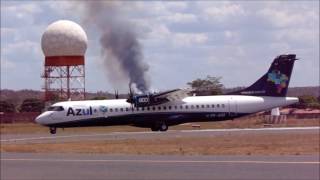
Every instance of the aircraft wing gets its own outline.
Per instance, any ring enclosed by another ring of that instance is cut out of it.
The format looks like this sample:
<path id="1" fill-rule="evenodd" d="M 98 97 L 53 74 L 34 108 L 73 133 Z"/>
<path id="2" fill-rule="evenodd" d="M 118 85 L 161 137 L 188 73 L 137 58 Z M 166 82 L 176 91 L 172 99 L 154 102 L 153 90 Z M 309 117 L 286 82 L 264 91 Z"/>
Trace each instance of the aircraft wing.
<path id="1" fill-rule="evenodd" d="M 172 90 L 159 93 L 142 95 L 141 95 L 134 96 L 126 101 L 134 105 L 134 107 L 144 107 L 157 105 L 165 103 L 172 101 L 178 101 L 188 96 L 187 91 L 179 89 L 176 89 Z"/>
<path id="2" fill-rule="evenodd" d="M 187 91 L 180 89 L 175 89 L 173 90 L 162 92 L 158 94 L 154 94 L 153 97 L 153 98 L 158 99 L 166 99 L 170 101 L 175 101 L 180 100 L 188 96 L 188 95 Z"/>

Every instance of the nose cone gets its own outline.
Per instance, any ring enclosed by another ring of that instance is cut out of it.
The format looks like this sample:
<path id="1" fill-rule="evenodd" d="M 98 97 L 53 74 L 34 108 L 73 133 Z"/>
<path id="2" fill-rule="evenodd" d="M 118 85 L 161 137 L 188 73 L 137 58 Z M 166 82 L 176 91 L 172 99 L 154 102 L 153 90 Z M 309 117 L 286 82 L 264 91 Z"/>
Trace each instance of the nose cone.
<path id="1" fill-rule="evenodd" d="M 35 121 L 37 124 L 46 125 L 47 124 L 49 119 L 50 113 L 46 112 L 45 112 L 41 114 L 37 117 L 36 117 Z"/>
<path id="2" fill-rule="evenodd" d="M 40 115 L 36 117 L 35 122 L 38 124 L 42 124 L 43 118 L 42 114 L 41 113 Z"/>

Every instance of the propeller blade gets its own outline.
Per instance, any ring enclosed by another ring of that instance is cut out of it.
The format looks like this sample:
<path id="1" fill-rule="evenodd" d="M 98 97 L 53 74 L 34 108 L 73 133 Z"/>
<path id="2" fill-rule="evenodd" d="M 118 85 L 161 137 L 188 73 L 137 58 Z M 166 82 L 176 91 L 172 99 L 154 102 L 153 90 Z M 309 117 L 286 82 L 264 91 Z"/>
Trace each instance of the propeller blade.
<path id="1" fill-rule="evenodd" d="M 119 97 L 118 90 L 115 90 L 115 99 L 118 99 Z"/>

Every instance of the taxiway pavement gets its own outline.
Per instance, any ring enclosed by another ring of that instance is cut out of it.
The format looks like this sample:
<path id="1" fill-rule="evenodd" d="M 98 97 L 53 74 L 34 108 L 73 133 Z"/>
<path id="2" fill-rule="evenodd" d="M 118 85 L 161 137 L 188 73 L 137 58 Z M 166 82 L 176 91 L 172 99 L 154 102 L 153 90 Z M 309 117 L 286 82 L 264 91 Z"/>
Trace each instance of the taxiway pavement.
<path id="1" fill-rule="evenodd" d="M 12 180 L 16 180 L 25 179 L 29 180 L 50 179 L 59 180 L 88 179 L 114 179 L 137 179 L 141 180 L 146 179 L 168 179 L 172 180 L 177 179 L 190 179 L 194 180 L 199 179 L 203 180 L 212 179 L 231 179 L 262 180 L 266 179 L 271 180 L 293 180 L 297 179 L 314 180 L 319 180 L 320 167 L 319 156 L 167 156 L 121 155 L 87 154 L 63 154 L 41 153 L 1 153 L 1 179 Z"/>

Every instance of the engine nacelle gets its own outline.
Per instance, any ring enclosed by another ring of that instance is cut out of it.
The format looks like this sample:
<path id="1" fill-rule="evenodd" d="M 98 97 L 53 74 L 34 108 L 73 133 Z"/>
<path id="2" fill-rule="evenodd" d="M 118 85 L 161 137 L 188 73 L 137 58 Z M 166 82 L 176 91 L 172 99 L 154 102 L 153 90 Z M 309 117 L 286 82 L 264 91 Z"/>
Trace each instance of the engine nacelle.
<path id="1" fill-rule="evenodd" d="M 137 95 L 139 96 L 134 96 L 133 98 L 133 102 L 136 107 L 141 107 L 148 106 L 150 103 L 150 96 L 148 95 Z"/>
<path id="2" fill-rule="evenodd" d="M 165 98 L 156 98 L 151 94 L 147 94 L 142 95 L 136 95 L 126 101 L 134 105 L 134 107 L 143 107 L 156 105 L 167 102 L 169 100 Z"/>

